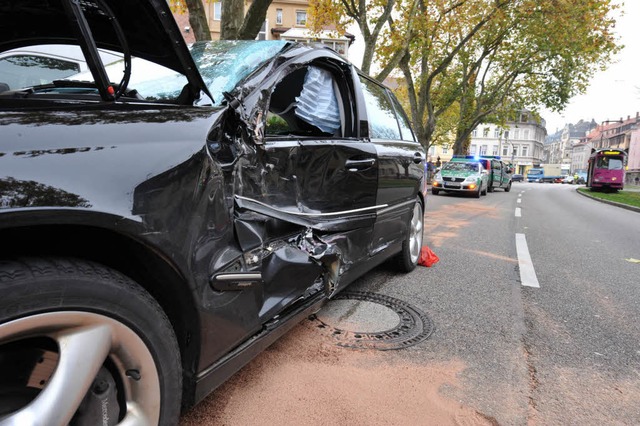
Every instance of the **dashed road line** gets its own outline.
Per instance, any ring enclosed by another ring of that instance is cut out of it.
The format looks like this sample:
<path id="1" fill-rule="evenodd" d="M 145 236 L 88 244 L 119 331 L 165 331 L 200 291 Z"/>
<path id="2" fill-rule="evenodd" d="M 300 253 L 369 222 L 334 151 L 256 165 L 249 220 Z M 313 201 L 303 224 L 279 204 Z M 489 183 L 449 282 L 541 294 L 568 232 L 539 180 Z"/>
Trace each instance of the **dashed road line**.
<path id="1" fill-rule="evenodd" d="M 518 204 L 520 204 L 522 200 L 521 198 L 518 198 L 517 201 Z"/>
<path id="2" fill-rule="evenodd" d="M 520 276 L 522 286 L 538 288 L 540 287 L 527 245 L 525 234 L 515 233 L 516 244 L 516 248 L 518 260 Z"/>
<path id="3" fill-rule="evenodd" d="M 521 217 L 521 208 L 516 208 L 515 211 L 515 217 Z"/>

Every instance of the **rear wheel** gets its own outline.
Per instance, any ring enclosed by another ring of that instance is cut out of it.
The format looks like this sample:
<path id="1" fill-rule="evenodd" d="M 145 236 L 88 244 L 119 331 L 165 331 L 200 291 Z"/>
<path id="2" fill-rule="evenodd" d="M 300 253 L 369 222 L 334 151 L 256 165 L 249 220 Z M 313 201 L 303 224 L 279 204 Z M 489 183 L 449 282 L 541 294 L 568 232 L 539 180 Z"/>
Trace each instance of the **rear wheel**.
<path id="1" fill-rule="evenodd" d="M 505 192 L 509 192 L 511 188 L 512 184 L 512 183 L 510 180 L 507 186 L 506 186 L 504 190 Z"/>
<path id="2" fill-rule="evenodd" d="M 407 231 L 407 235 L 405 240 L 403 243 L 401 252 L 395 257 L 397 268 L 403 272 L 411 272 L 417 265 L 422 246 L 423 236 L 423 226 L 424 216 L 423 207 L 421 201 L 418 196 L 415 204 L 410 222 Z"/>
<path id="3" fill-rule="evenodd" d="M 75 259 L 43 258 L 0 261 L 0 336 L 0 418 L 9 424 L 32 424 L 35 418 L 41 424 L 56 425 L 177 424 L 180 410 L 182 383 L 179 350 L 173 330 L 166 316 L 153 298 L 133 281 L 115 271 L 98 264 Z"/>

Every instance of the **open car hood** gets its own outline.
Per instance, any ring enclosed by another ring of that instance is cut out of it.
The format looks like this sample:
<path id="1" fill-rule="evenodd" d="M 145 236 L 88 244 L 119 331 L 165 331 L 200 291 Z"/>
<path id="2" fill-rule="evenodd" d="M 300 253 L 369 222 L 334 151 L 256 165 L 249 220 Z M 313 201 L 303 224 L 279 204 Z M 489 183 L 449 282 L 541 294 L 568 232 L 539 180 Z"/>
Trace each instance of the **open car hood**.
<path id="1" fill-rule="evenodd" d="M 193 88 L 207 91 L 184 41 L 166 0 L 79 0 L 84 16 L 88 23 L 97 47 L 122 52 L 123 50 L 110 21 L 99 5 L 102 3 L 108 7 L 123 31 L 131 54 L 159 64 L 184 74 L 188 79 Z M 16 48 L 40 44 L 77 44 L 77 32 L 65 8 L 65 4 L 74 0 L 0 0 L 0 52 Z"/>

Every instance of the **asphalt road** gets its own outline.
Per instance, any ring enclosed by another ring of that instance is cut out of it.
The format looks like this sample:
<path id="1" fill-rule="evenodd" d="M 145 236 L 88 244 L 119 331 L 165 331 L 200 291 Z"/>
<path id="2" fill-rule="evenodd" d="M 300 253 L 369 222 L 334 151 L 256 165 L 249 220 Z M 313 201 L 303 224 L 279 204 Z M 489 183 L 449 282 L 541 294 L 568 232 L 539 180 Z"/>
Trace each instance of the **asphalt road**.
<path id="1" fill-rule="evenodd" d="M 430 268 L 420 267 L 410 274 L 397 274 L 389 264 L 378 267 L 351 285 L 349 289 L 387 295 L 408 303 L 428 315 L 436 329 L 427 340 L 401 350 L 379 351 L 328 350 L 333 338 L 310 321 L 257 359 L 195 411 L 183 424 L 203 424 L 202 419 L 217 413 L 212 424 L 252 424 L 243 415 L 257 411 L 256 404 L 265 403 L 260 424 L 341 424 L 640 425 L 640 264 L 633 261 L 640 258 L 640 214 L 592 200 L 577 194 L 574 185 L 515 183 L 510 193 L 499 190 L 479 199 L 445 194 L 427 198 L 425 242 L 441 260 Z M 369 303 L 333 301 L 317 315 L 346 328 L 375 330 L 377 321 L 383 330 L 393 324 L 392 314 Z M 453 404 L 431 417 L 430 413 L 446 405 L 440 397 Z M 279 373 L 285 366 L 292 366 L 293 373 Z M 273 417 L 263 416 L 273 406 Z M 252 392 L 250 383 L 262 384 Z"/>
<path id="2" fill-rule="evenodd" d="M 576 193 L 574 185 L 515 183 L 510 193 L 498 190 L 479 200 L 455 195 L 429 196 L 426 210 L 425 241 L 441 259 L 433 268 L 421 268 L 409 275 L 398 276 L 382 267 L 355 283 L 355 288 L 379 292 L 412 302 L 425 311 L 435 323 L 436 331 L 426 342 L 403 351 L 407 356 L 425 363 L 455 359 L 463 361 L 462 386 L 442 390 L 449 396 L 502 424 L 640 424 L 640 264 L 632 261 L 640 258 L 640 214 L 594 201 Z M 539 288 L 522 286 L 515 234 L 524 234 Z"/>

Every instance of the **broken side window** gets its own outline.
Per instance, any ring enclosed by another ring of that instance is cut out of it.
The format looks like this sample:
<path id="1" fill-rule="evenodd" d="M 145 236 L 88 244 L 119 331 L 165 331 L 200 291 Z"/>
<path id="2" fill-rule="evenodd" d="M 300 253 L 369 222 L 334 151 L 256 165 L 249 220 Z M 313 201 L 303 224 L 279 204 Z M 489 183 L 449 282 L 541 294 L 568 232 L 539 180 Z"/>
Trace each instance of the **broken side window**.
<path id="1" fill-rule="evenodd" d="M 284 135 L 292 135 L 326 137 L 342 137 L 343 121 L 343 107 L 339 100 L 337 84 L 331 72 L 315 66 L 309 66 L 297 70 L 284 77 L 276 86 L 271 96 L 269 110 L 267 115 L 266 132 L 267 136 Z"/>

